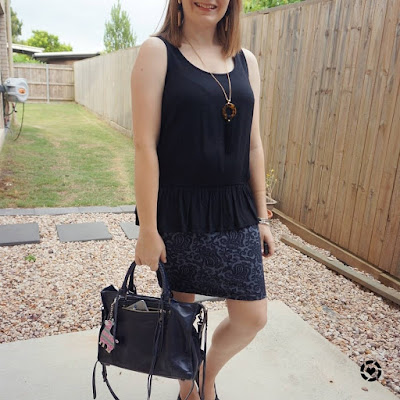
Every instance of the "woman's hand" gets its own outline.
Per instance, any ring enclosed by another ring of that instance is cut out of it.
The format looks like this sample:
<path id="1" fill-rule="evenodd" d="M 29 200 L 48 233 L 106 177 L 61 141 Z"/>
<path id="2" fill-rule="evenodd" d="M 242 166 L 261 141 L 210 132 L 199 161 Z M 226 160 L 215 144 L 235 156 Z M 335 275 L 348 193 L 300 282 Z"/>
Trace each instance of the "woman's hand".
<path id="1" fill-rule="evenodd" d="M 137 265 L 146 265 L 150 267 L 152 271 L 157 271 L 158 269 L 160 259 L 163 263 L 167 263 L 166 252 L 166 248 L 163 240 L 157 230 L 151 230 L 141 227 L 139 231 L 139 235 L 136 246 L 135 253 L 135 261 Z"/>
<path id="2" fill-rule="evenodd" d="M 275 251 L 275 245 L 274 240 L 272 234 L 268 225 L 263 224 L 259 224 L 259 228 L 261 243 L 261 250 L 263 257 L 269 257 L 273 255 Z M 269 248 L 269 252 L 266 256 L 264 253 L 264 242 L 267 242 Z"/>

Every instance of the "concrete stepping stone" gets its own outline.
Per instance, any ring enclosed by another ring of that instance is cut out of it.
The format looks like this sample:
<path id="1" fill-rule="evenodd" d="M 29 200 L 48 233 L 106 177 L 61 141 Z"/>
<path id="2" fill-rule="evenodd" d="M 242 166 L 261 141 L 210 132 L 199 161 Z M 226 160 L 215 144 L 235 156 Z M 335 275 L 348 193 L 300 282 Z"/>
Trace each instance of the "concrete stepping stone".
<path id="1" fill-rule="evenodd" d="M 35 209 L 33 208 L 25 209 L 19 208 L 21 209 L 7 208 L 5 209 L 0 209 L 0 216 L 4 216 L 23 215 L 35 215 Z"/>
<path id="2" fill-rule="evenodd" d="M 135 224 L 136 223 L 130 222 L 121 222 L 120 225 L 122 229 L 125 233 L 128 239 L 138 239 L 140 227 Z"/>
<path id="3" fill-rule="evenodd" d="M 39 227 L 37 223 L 26 223 L 22 224 L 14 224 L 0 225 L 0 245 L 3 246 L 18 245 L 23 244 L 40 243 Z"/>
<path id="4" fill-rule="evenodd" d="M 73 213 L 77 213 L 79 208 L 75 207 L 66 207 L 68 208 L 62 207 L 45 207 L 43 208 L 36 208 L 34 209 L 35 215 L 53 215 L 53 216 L 66 214 Z"/>
<path id="5" fill-rule="evenodd" d="M 121 205 L 120 207 L 123 212 L 128 213 L 134 213 L 136 208 L 136 205 Z"/>
<path id="6" fill-rule="evenodd" d="M 56 225 L 58 236 L 61 242 L 81 241 L 100 240 L 108 240 L 112 239 L 112 235 L 109 232 L 106 225 L 102 222 L 95 222 L 91 223 L 80 223 L 62 224 Z"/>
<path id="7" fill-rule="evenodd" d="M 57 215 L 83 213 L 117 213 L 115 214 L 124 213 L 134 213 L 136 206 L 134 205 L 124 205 L 120 206 L 113 207 L 105 206 L 92 206 L 70 207 L 51 207 L 29 208 L 26 209 L 22 208 L 12 208 L 0 209 L 0 216 L 27 215 L 36 215 L 40 216 L 45 215 Z"/>
<path id="8" fill-rule="evenodd" d="M 79 212 L 82 213 L 121 213 L 123 210 L 119 207 L 99 206 L 81 206 L 83 207 L 78 207 Z"/>

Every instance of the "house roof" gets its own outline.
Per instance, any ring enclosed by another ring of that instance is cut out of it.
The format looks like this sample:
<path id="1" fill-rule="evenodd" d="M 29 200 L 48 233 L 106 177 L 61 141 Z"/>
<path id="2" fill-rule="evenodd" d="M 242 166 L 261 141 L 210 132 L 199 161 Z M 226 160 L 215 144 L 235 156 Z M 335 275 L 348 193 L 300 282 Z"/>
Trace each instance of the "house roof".
<path id="1" fill-rule="evenodd" d="M 100 52 L 79 52 L 67 51 L 65 52 L 38 52 L 33 54 L 32 57 L 35 59 L 46 62 L 46 61 L 51 60 L 59 59 L 72 60 L 77 60 L 94 57 L 100 55 Z"/>
<path id="2" fill-rule="evenodd" d="M 44 48 L 30 46 L 14 43 L 13 42 L 12 47 L 13 52 L 30 55 L 31 56 L 36 53 L 39 53 L 44 51 Z M 8 44 L 7 42 L 7 46 L 8 48 Z"/>

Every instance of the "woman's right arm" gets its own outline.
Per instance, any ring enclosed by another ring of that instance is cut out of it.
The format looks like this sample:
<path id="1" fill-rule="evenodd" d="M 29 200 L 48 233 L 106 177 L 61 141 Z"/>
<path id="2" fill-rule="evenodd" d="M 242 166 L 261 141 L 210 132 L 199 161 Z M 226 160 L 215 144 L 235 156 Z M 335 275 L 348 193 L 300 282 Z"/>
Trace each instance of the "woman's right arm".
<path id="1" fill-rule="evenodd" d="M 148 265 L 153 271 L 157 270 L 159 260 L 166 263 L 166 251 L 164 243 L 157 229 L 157 204 L 159 184 L 159 166 L 156 148 L 158 142 L 160 130 L 162 97 L 167 66 L 167 51 L 164 43 L 159 38 L 149 37 L 141 46 L 131 74 L 131 87 L 133 135 L 135 150 L 135 184 L 136 204 L 140 220 L 140 230 L 135 252 L 135 262 L 139 265 Z"/>

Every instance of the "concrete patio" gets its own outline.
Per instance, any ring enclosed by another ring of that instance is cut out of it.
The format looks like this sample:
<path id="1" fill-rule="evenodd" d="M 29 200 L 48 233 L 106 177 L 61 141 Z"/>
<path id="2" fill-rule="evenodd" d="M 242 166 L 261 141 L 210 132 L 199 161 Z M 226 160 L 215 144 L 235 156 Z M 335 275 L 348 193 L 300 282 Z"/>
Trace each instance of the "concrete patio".
<path id="1" fill-rule="evenodd" d="M 396 396 L 377 381 L 369 382 L 361 377 L 360 366 L 353 362 L 281 301 L 270 301 L 268 307 L 269 319 L 267 325 L 257 336 L 254 341 L 228 363 L 218 376 L 216 381 L 218 394 L 221 400 L 263 399 L 274 400 L 397 400 Z M 92 371 L 97 355 L 97 346 L 98 328 L 92 330 L 1 344 L 0 348 L 0 398 L 18 400 L 83 400 L 92 398 L 91 377 Z M 109 366 L 109 378 L 111 385 L 120 399 L 147 399 L 147 375 Z M 176 381 L 153 376 L 152 399 L 156 400 L 177 399 L 178 385 Z M 209 312 L 208 339 L 207 346 L 211 344 L 213 331 L 217 325 L 228 313 L 224 310 Z M 97 391 L 97 400 L 113 399 L 102 379 L 99 364 L 96 375 Z"/>

